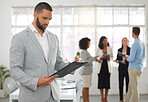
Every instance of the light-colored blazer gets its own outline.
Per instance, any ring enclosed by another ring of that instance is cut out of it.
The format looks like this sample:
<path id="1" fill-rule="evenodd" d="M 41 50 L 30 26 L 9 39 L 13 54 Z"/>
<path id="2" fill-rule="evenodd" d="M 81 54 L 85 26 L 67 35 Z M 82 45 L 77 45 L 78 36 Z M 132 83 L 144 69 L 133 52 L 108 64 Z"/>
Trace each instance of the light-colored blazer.
<path id="1" fill-rule="evenodd" d="M 92 73 L 93 72 L 92 69 L 93 65 L 92 62 L 97 60 L 94 58 L 96 57 L 92 57 L 87 50 L 81 50 L 80 56 L 82 61 L 88 62 L 86 65 L 82 66 L 81 71 L 80 69 L 80 74 L 83 75 L 88 75 Z"/>
<path id="2" fill-rule="evenodd" d="M 19 98 L 19 102 L 43 102 L 47 101 L 51 97 L 55 100 L 59 100 L 59 94 L 58 89 L 59 89 L 55 79 L 50 85 L 46 86 L 43 86 L 37 87 L 37 85 L 39 78 L 43 76 L 47 76 L 53 74 L 55 71 L 60 69 L 67 65 L 68 64 L 64 62 L 60 54 L 59 48 L 59 44 L 58 39 L 55 35 L 50 32 L 47 32 L 50 34 L 47 34 L 49 42 L 49 57 L 48 62 L 46 59 L 44 53 L 40 44 L 36 38 L 34 34 L 30 28 L 28 26 L 28 28 L 24 30 L 18 34 L 14 35 L 12 39 L 10 51 L 10 67 L 11 75 L 14 79 L 20 83 L 20 89 Z"/>
<path id="3" fill-rule="evenodd" d="M 111 48 L 107 46 L 107 54 L 110 54 L 110 60 L 108 60 L 108 68 L 110 74 L 111 72 L 111 65 L 110 61 L 113 57 L 112 49 Z M 99 58 L 103 56 L 103 53 L 102 48 L 101 50 L 98 46 L 96 53 L 96 56 L 99 56 Z M 97 64 L 98 72 L 99 73 L 100 73 L 101 65 L 101 63 L 95 63 Z"/>

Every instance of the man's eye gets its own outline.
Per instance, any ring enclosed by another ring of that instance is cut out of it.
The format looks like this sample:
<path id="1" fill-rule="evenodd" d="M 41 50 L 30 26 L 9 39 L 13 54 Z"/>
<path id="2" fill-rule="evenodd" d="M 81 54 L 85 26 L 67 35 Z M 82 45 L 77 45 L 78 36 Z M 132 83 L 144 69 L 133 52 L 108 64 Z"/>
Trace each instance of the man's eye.
<path id="1" fill-rule="evenodd" d="M 44 17 L 42 18 L 45 20 L 48 18 Z"/>

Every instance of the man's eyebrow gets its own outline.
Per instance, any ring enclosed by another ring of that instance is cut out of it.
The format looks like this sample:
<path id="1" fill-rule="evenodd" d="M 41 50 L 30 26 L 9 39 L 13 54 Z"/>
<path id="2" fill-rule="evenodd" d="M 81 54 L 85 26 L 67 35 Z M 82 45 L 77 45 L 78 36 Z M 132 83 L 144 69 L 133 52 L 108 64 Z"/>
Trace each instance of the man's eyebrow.
<path id="1" fill-rule="evenodd" d="M 48 19 L 48 17 L 41 17 L 44 19 Z M 49 18 L 50 21 L 52 18 Z"/>

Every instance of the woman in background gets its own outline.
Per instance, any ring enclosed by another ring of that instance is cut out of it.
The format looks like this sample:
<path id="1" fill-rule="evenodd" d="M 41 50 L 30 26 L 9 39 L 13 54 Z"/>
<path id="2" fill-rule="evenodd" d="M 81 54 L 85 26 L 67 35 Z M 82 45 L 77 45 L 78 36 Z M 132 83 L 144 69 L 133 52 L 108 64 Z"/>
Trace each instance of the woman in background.
<path id="1" fill-rule="evenodd" d="M 91 77 L 93 64 L 92 63 L 93 61 L 97 61 L 97 56 L 94 57 L 93 58 L 87 50 L 90 46 L 91 39 L 90 41 L 90 39 L 86 37 L 87 38 L 82 38 L 79 42 L 79 46 L 81 50 L 80 57 L 82 61 L 88 62 L 88 64 L 87 64 L 81 68 L 80 73 L 80 74 L 82 77 L 84 85 L 82 93 L 83 97 L 83 102 L 89 102 L 89 89 L 91 85 Z"/>
<path id="2" fill-rule="evenodd" d="M 110 86 L 110 78 L 111 68 L 110 61 L 113 56 L 112 51 L 112 50 L 109 46 L 109 44 L 106 37 L 104 36 L 102 36 L 99 41 L 99 44 L 96 52 L 96 56 L 100 56 L 98 58 L 99 62 L 97 68 L 98 66 L 98 89 L 100 89 L 101 98 L 101 102 L 107 102 L 108 90 L 109 92 Z M 105 98 L 104 95 L 104 88 L 105 90 Z"/>
<path id="3" fill-rule="evenodd" d="M 130 47 L 128 45 L 128 40 L 125 36 L 122 40 L 122 47 L 118 49 L 118 52 L 117 57 L 115 61 L 115 62 L 119 62 L 118 70 L 119 72 L 118 71 L 119 75 L 118 73 L 119 77 L 119 88 L 120 98 L 120 102 L 123 102 L 123 91 L 124 81 L 124 77 L 126 80 L 125 79 L 126 83 L 126 94 L 128 90 L 129 77 L 128 72 L 128 66 L 129 62 L 128 64 L 127 60 L 124 60 L 123 55 L 128 55 L 129 57 L 130 53 Z"/>

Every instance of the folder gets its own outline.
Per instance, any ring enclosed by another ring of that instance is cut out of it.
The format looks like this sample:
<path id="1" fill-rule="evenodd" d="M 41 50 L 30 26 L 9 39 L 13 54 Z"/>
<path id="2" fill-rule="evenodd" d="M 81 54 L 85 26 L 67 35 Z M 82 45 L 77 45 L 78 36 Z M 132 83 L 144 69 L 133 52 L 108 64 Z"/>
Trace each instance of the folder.
<path id="1" fill-rule="evenodd" d="M 121 52 L 118 52 L 118 55 L 122 57 L 125 56 L 127 56 Z"/>
<path id="2" fill-rule="evenodd" d="M 109 58 L 111 54 L 104 53 L 103 56 L 104 57 L 105 57 L 109 56 Z"/>
<path id="3" fill-rule="evenodd" d="M 127 63 L 122 63 L 122 60 L 118 60 L 115 62 L 125 64 Z"/>
<path id="4" fill-rule="evenodd" d="M 68 74 L 69 74 L 82 66 L 83 66 L 89 62 L 72 62 L 72 63 L 66 66 L 58 71 L 51 75 L 52 76 L 56 74 L 58 75 L 58 79 L 59 78 L 66 76 Z"/>

